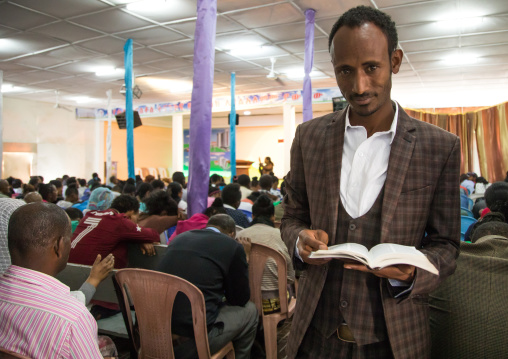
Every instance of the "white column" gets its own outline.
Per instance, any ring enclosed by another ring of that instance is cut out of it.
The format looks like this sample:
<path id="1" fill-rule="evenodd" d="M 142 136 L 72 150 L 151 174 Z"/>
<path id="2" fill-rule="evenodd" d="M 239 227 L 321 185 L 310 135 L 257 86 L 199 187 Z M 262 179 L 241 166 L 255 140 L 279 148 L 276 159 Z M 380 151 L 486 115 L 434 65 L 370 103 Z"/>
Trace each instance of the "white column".
<path id="1" fill-rule="evenodd" d="M 3 71 L 0 70 L 0 178 L 3 178 L 3 96 L 1 90 L 3 82 Z"/>
<path id="2" fill-rule="evenodd" d="M 296 128 L 296 117 L 295 106 L 291 104 L 283 104 L 283 114 L 284 136 L 284 176 L 288 173 L 290 169 L 290 151 Z"/>
<path id="3" fill-rule="evenodd" d="M 183 147 L 183 114 L 172 115 L 172 173 L 168 174 L 170 176 L 177 171 L 183 171 L 184 152 Z"/>
<path id="4" fill-rule="evenodd" d="M 105 178 L 104 167 L 104 124 L 102 120 L 95 118 L 95 134 L 94 165 L 94 171 L 98 173 L 99 176 L 104 183 L 108 183 L 108 179 Z"/>

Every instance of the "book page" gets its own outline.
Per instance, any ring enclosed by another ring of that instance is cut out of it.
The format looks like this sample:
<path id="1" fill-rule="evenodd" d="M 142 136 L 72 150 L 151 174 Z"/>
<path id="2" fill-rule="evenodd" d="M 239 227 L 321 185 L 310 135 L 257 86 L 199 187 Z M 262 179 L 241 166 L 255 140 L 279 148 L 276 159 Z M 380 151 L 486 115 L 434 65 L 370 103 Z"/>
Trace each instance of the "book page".
<path id="1" fill-rule="evenodd" d="M 364 264 L 367 264 L 369 255 L 367 248 L 360 244 L 354 243 L 345 243 L 331 246 L 330 246 L 328 250 L 319 250 L 311 253 L 309 258 L 336 258 L 351 259 L 357 261 L 359 261 Z"/>
<path id="2" fill-rule="evenodd" d="M 439 274 L 438 270 L 435 267 L 422 252 L 413 247 L 390 243 L 382 243 L 384 244 L 377 245 L 371 249 L 371 263 L 373 268 L 382 268 L 393 265 L 402 264 L 406 264 L 415 266 L 437 275 Z"/>
<path id="3" fill-rule="evenodd" d="M 381 256 L 388 255 L 395 253 L 401 254 L 399 256 L 410 255 L 417 255 L 425 256 L 414 247 L 391 243 L 383 243 L 375 246 L 371 248 L 370 253 L 371 258 L 374 259 Z"/>

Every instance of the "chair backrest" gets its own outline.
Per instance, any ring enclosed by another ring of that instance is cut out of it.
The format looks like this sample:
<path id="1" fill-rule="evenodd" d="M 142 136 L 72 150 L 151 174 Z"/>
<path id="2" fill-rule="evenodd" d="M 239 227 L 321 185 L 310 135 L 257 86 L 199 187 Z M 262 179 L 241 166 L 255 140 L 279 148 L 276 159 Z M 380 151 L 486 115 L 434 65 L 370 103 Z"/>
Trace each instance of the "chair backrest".
<path id="1" fill-rule="evenodd" d="M 156 256 L 150 256 L 144 255 L 141 251 L 139 244 L 135 243 L 130 243 L 128 246 L 128 268 L 141 268 L 145 269 L 156 270 L 160 262 L 164 256 L 166 252 L 167 248 L 167 244 L 154 244 L 154 248 L 156 252 Z"/>
<path id="2" fill-rule="evenodd" d="M 196 286 L 181 278 L 164 273 L 142 269 L 129 269 L 119 269 L 115 277 L 120 287 L 124 300 L 125 307 L 129 309 L 130 305 L 128 298 L 130 297 L 134 306 L 139 330 L 140 343 L 139 350 L 139 359 L 147 358 L 174 359 L 173 346 L 171 332 L 171 315 L 176 295 L 180 292 L 187 296 L 191 304 L 196 346 L 199 358 L 210 358 L 207 330 L 205 301 L 202 293 Z M 132 314 L 127 310 L 129 329 L 132 333 Z"/>
<path id="3" fill-rule="evenodd" d="M 474 217 L 473 213 L 469 210 L 465 208 L 462 208 L 461 206 L 461 214 L 462 216 L 466 216 L 474 218 Z"/>
<path id="4" fill-rule="evenodd" d="M 284 256 L 276 250 L 264 245 L 252 243 L 251 250 L 249 257 L 249 281 L 251 297 L 251 301 L 255 304 L 258 311 L 261 315 L 263 313 L 261 285 L 264 271 L 266 266 L 266 262 L 270 257 L 274 260 L 277 266 L 279 296 L 281 309 L 280 314 L 284 314 L 288 313 L 287 288 L 287 265 Z"/>
<path id="5" fill-rule="evenodd" d="M 29 357 L 6 350 L 7 349 L 0 348 L 0 359 L 30 359 Z"/>
<path id="6" fill-rule="evenodd" d="M 461 193 L 460 198 L 460 204 L 462 208 L 465 208 L 471 211 L 474 204 L 473 200 L 471 199 L 466 195 Z"/>
<path id="7" fill-rule="evenodd" d="M 462 215 L 461 218 L 461 240 L 464 240 L 464 234 L 465 234 L 467 230 L 471 225 L 472 224 L 477 222 L 477 220 L 472 217 Z"/>
<path id="8" fill-rule="evenodd" d="M 65 269 L 56 275 L 56 278 L 66 285 L 69 286 L 71 291 L 77 291 L 87 279 L 90 274 L 92 266 L 72 263 L 68 263 Z M 105 302 L 114 303 L 118 303 L 111 277 L 117 270 L 113 270 L 98 286 L 92 299 Z"/>

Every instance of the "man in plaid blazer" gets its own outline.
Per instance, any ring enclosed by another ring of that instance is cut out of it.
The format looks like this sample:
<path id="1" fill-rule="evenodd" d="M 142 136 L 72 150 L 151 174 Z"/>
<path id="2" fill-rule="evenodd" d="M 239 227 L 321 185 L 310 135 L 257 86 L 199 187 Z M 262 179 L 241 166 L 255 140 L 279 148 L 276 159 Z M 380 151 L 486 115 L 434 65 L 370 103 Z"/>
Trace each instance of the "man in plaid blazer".
<path id="1" fill-rule="evenodd" d="M 297 267 L 304 269 L 299 285 L 297 306 L 287 347 L 288 357 L 345 358 L 426 358 L 430 356 L 428 293 L 437 288 L 441 281 L 454 272 L 460 234 L 459 192 L 457 187 L 460 159 L 460 143 L 457 137 L 436 127 L 409 117 L 399 105 L 390 100 L 391 74 L 399 71 L 403 55 L 397 44 L 396 26 L 387 15 L 377 10 L 361 6 L 348 11 L 338 20 L 330 35 L 330 51 L 338 85 L 349 105 L 345 110 L 306 122 L 297 128 L 291 151 L 291 168 L 286 179 L 285 213 L 281 225 L 282 236 Z M 395 243 L 415 247 L 423 252 L 439 271 L 438 276 L 410 266 L 393 266 L 378 270 L 334 260 L 309 259 L 310 252 L 344 242 L 362 243 L 369 248 L 378 243 Z"/>

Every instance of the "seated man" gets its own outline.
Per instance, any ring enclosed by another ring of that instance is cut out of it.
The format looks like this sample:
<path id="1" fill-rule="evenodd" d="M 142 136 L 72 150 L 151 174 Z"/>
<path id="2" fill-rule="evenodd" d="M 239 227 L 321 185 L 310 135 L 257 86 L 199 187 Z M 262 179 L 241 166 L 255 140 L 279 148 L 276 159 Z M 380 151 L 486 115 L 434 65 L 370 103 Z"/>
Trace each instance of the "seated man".
<path id="1" fill-rule="evenodd" d="M 78 190 L 76 186 L 74 185 L 68 185 L 65 191 L 65 200 L 61 200 L 56 203 L 60 208 L 66 209 L 71 207 L 76 203 L 77 203 L 79 199 Z"/>
<path id="2" fill-rule="evenodd" d="M 70 295 L 69 288 L 53 277 L 65 268 L 70 248 L 71 225 L 68 216 L 60 208 L 53 204 L 33 203 L 16 209 L 9 220 L 8 243 L 12 264 L 0 279 L 0 347 L 35 359 L 58 358 L 102 358 L 97 341 L 97 324 L 85 306 Z"/>
<path id="3" fill-rule="evenodd" d="M 281 237 L 279 229 L 274 228 L 274 207 L 270 198 L 265 195 L 261 195 L 256 201 L 253 206 L 253 221 L 250 227 L 239 232 L 237 237 L 244 238 L 250 238 L 251 242 L 264 245 L 276 250 L 282 254 L 286 260 L 287 268 L 287 276 L 288 284 L 294 283 L 295 277 L 295 272 L 286 246 Z M 280 310 L 280 304 L 278 286 L 278 275 L 276 263 L 273 259 L 268 259 L 265 270 L 263 274 L 262 285 L 263 311 L 266 314 Z"/>
<path id="4" fill-rule="evenodd" d="M 487 222 L 478 227 L 473 234 L 472 243 L 460 242 L 460 255 L 457 260 L 457 267 L 455 273 L 444 281 L 439 288 L 430 295 L 430 317 L 432 340 L 432 358 L 438 359 L 487 358 L 505 358 L 508 348 L 508 309 L 506 305 L 506 299 L 508 295 L 508 231 L 508 224 L 501 222 Z"/>
<path id="5" fill-rule="evenodd" d="M 249 223 L 247 216 L 240 210 L 238 210 L 241 200 L 242 194 L 240 190 L 240 185 L 236 183 L 232 183 L 224 187 L 221 194 L 225 209 L 227 214 L 232 217 L 237 225 L 244 228 L 248 227 Z"/>
<path id="6" fill-rule="evenodd" d="M 249 358 L 252 345 L 254 341 L 257 327 L 258 314 L 254 304 L 249 302 L 250 294 L 246 254 L 241 244 L 234 240 L 236 232 L 235 223 L 230 216 L 223 214 L 218 214 L 211 217 L 205 229 L 188 231 L 177 236 L 169 245 L 165 256 L 160 263 L 159 270 L 182 278 L 192 283 L 202 291 L 205 300 L 210 352 L 215 353 L 227 343 L 232 340 L 236 359 Z M 190 304 L 186 297 L 179 293 L 175 300 L 172 318 L 173 333 L 186 337 L 193 337 L 193 325 Z M 194 340 L 188 340 L 175 347 L 175 358 L 195 358 L 197 355 Z"/>
<path id="7" fill-rule="evenodd" d="M 281 198 L 273 193 L 273 181 L 274 183 L 272 176 L 270 175 L 265 174 L 260 177 L 259 182 L 259 186 L 262 188 L 258 191 L 266 195 L 273 201 L 279 201 Z"/>
<path id="8" fill-rule="evenodd" d="M 139 211 L 139 203 L 134 197 L 127 195 L 121 195 L 114 199 L 109 209 L 97 211 L 89 211 L 78 225 L 72 237 L 69 262 L 81 264 L 92 265 L 98 253 L 104 258 L 111 253 L 115 256 L 115 268 L 123 268 L 127 266 L 127 247 L 129 242 L 137 242 L 141 244 L 142 251 L 150 255 L 154 255 L 155 251 L 152 242 L 160 243 L 159 233 L 155 230 L 148 228 L 143 228 L 136 224 Z"/>

